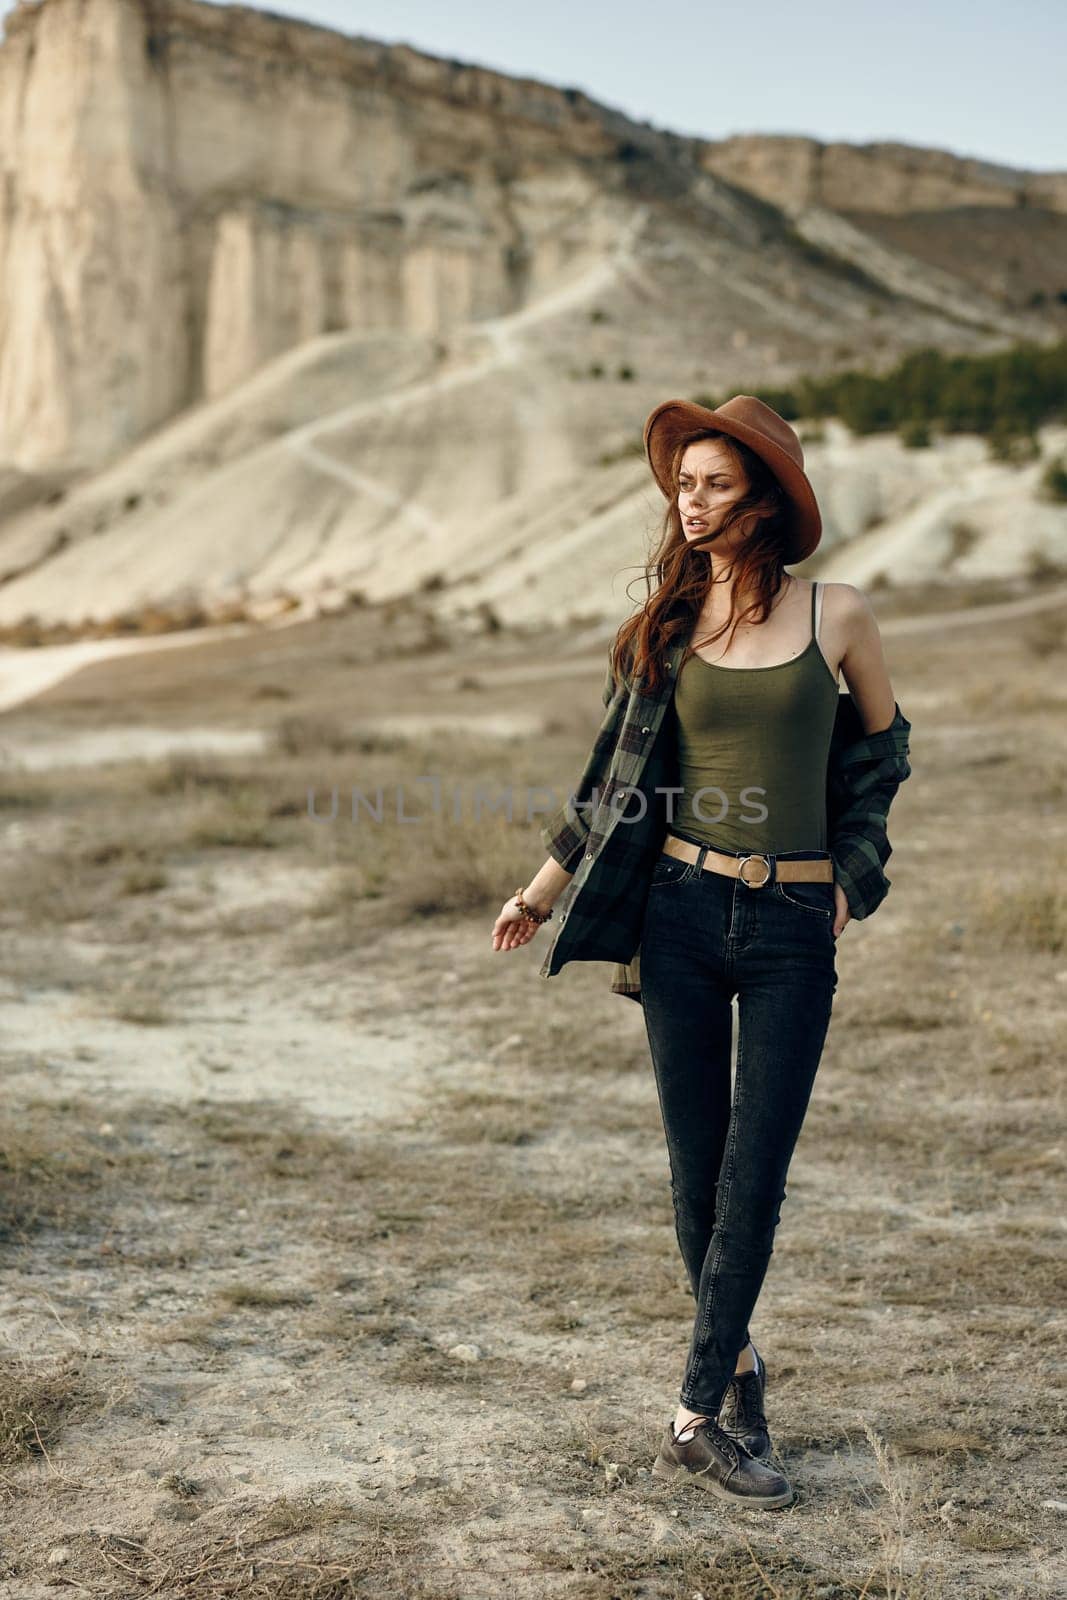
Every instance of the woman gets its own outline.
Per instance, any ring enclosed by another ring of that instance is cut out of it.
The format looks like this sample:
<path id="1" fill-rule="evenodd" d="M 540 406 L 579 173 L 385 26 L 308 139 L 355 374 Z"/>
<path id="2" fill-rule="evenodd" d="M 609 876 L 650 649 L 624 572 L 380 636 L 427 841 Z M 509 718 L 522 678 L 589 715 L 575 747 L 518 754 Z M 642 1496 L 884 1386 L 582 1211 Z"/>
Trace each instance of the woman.
<path id="1" fill-rule="evenodd" d="M 787 1177 L 827 1033 L 836 985 L 836 940 L 852 916 L 868 916 L 888 891 L 886 817 L 895 790 L 908 774 L 908 724 L 894 699 L 876 622 L 867 598 L 851 586 L 814 584 L 784 572 L 816 549 L 822 525 L 796 433 L 775 411 L 753 397 L 739 395 L 714 411 L 683 401 L 666 401 L 645 422 L 645 448 L 667 505 L 662 538 L 649 566 L 649 599 L 615 636 L 604 694 L 606 715 L 577 790 L 542 832 L 551 854 L 530 884 L 505 904 L 493 929 L 493 949 L 512 949 L 530 941 L 565 887 L 574 891 L 542 973 L 552 977 L 568 959 L 608 959 L 617 963 L 613 989 L 642 1003 L 665 1131 L 677 1238 L 697 1305 L 678 1408 L 653 1467 L 656 1476 L 688 1478 L 723 1498 L 771 1509 L 794 1499 L 789 1479 L 773 1465 L 764 1409 L 766 1368 L 747 1327 L 769 1263 Z M 735 1088 L 731 1102 L 732 999 L 739 1013 Z"/>

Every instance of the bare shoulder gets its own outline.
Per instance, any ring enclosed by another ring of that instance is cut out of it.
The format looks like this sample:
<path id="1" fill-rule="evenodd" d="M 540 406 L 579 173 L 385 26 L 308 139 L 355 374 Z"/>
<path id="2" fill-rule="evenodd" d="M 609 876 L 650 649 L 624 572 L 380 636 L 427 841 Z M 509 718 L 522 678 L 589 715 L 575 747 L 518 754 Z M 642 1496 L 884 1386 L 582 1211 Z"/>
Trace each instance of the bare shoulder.
<path id="1" fill-rule="evenodd" d="M 831 610 L 836 617 L 859 616 L 874 612 L 871 602 L 866 593 L 855 585 L 843 582 L 829 582 L 817 580 L 823 595 L 823 605 L 825 610 Z"/>
<path id="2" fill-rule="evenodd" d="M 880 666 L 881 672 L 885 672 L 883 646 L 874 610 L 869 598 L 860 588 L 845 582 L 818 582 L 823 594 L 819 642 L 836 678 L 842 670 L 851 688 L 858 673 Z"/>
<path id="3" fill-rule="evenodd" d="M 823 614 L 843 639 L 858 639 L 878 632 L 876 615 L 870 598 L 862 589 L 845 582 L 819 582 L 823 592 Z"/>

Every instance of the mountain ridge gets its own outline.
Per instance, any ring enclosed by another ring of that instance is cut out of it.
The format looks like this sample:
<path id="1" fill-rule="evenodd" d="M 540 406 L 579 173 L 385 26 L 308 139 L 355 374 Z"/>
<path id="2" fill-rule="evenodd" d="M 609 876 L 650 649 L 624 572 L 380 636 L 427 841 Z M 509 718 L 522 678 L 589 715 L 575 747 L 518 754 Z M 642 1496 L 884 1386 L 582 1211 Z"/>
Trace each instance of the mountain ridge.
<path id="1" fill-rule="evenodd" d="M 212 7 L 197 0 L 37 0 L 11 16 L 0 54 L 0 154 L 6 179 L 0 227 L 0 623 L 85 621 L 188 602 L 261 606 L 330 589 L 386 598 L 463 575 L 439 606 L 491 603 L 517 619 L 557 603 L 537 550 L 568 551 L 583 584 L 610 583 L 614 551 L 636 559 L 635 532 L 660 509 L 618 456 L 663 395 L 782 387 L 798 375 L 852 364 L 879 371 L 924 344 L 963 354 L 1060 337 L 1067 322 L 1055 285 L 1063 215 L 1056 183 L 1048 206 L 976 204 L 991 168 L 959 168 L 961 205 L 927 213 L 887 210 L 911 156 L 889 146 L 893 166 L 881 201 L 863 155 L 865 212 L 825 205 L 856 155 L 819 156 L 822 189 L 810 183 L 812 141 L 739 140 L 703 141 L 637 122 L 577 91 L 245 9 Z M 828 549 L 863 529 L 868 498 L 896 507 L 898 491 L 834 487 L 855 478 L 840 442 L 827 455 Z M 766 173 L 801 174 L 794 191 L 768 199 Z M 943 189 L 958 168 L 935 151 L 928 166 Z M 988 263 L 1018 261 L 994 283 Z"/>

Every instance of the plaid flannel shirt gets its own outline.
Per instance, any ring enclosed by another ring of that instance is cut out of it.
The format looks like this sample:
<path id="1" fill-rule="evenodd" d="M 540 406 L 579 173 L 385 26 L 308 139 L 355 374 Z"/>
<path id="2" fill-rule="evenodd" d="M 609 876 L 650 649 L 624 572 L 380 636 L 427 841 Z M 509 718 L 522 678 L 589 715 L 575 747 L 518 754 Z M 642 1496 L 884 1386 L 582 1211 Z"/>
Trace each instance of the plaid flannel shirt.
<path id="1" fill-rule="evenodd" d="M 677 671 L 690 639 L 676 639 L 667 652 L 665 684 L 658 695 L 641 694 L 641 682 L 616 684 L 609 664 L 603 691 L 604 716 L 577 785 L 564 804 L 539 830 L 547 851 L 573 876 L 562 897 L 556 931 L 540 972 L 545 979 L 556 975 L 569 960 L 599 960 L 614 963 L 611 990 L 640 1002 L 640 938 L 651 875 L 669 826 L 665 789 L 677 783 L 677 752 L 673 697 Z M 911 725 L 895 702 L 893 722 L 886 729 L 867 735 L 850 693 L 840 692 L 828 761 L 826 794 L 829 852 L 853 917 L 864 920 L 881 904 L 891 884 L 884 870 L 892 849 L 887 836 L 887 816 L 898 786 L 909 776 L 908 741 Z"/>

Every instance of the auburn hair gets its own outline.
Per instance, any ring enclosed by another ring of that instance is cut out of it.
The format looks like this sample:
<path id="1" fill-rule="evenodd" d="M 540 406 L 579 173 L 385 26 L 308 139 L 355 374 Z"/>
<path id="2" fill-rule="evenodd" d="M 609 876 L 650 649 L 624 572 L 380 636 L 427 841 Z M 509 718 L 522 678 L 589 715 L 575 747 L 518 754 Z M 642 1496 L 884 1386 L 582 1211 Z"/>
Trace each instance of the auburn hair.
<path id="1" fill-rule="evenodd" d="M 749 487 L 724 517 L 721 532 L 729 529 L 767 500 L 774 510 L 760 514 L 759 525 L 734 559 L 731 610 L 722 628 L 702 641 L 691 640 L 684 662 L 696 647 L 735 631 L 741 620 L 764 621 L 782 584 L 794 517 L 790 501 L 770 467 L 744 443 L 716 429 L 700 429 L 681 436 L 672 454 L 670 468 L 672 495 L 666 508 L 658 543 L 646 564 L 644 578 L 649 593 L 640 610 L 621 624 L 611 649 L 611 664 L 616 683 L 642 679 L 642 692 L 654 696 L 664 685 L 666 652 L 675 637 L 692 630 L 712 585 L 712 569 L 705 550 L 693 550 L 685 536 L 677 500 L 682 456 L 689 444 L 706 439 L 720 440 L 746 475 Z M 753 599 L 741 611 L 736 608 L 737 593 L 753 591 Z"/>

